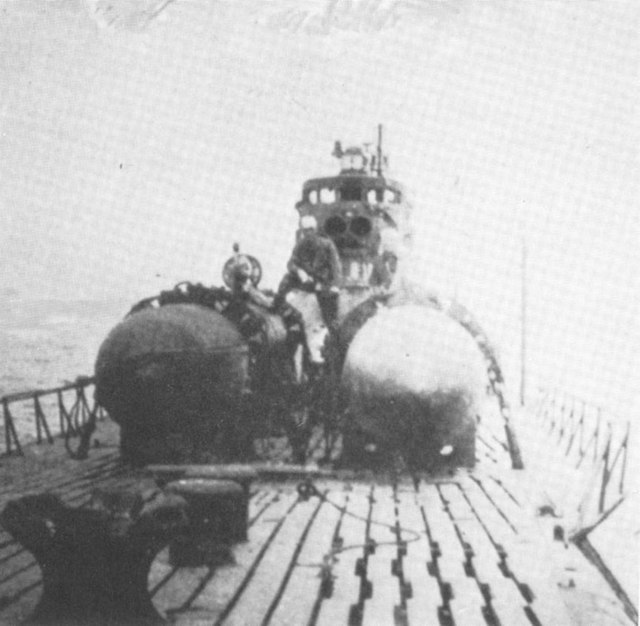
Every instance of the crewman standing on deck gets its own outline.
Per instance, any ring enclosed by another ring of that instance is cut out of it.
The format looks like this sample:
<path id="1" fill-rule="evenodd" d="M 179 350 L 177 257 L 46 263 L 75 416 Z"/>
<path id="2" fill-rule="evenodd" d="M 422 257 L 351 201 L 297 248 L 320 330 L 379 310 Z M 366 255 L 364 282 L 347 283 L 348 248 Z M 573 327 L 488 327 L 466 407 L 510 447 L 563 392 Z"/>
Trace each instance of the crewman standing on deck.
<path id="1" fill-rule="evenodd" d="M 397 281 L 399 260 L 402 254 L 402 246 L 400 238 L 395 229 L 388 228 L 381 231 L 378 252 L 373 261 L 373 267 L 370 279 L 370 284 L 376 294 L 380 295 L 389 293 L 394 290 Z"/>
<path id="2" fill-rule="evenodd" d="M 287 265 L 288 272 L 281 281 L 275 301 L 276 306 L 280 305 L 289 291 L 295 288 L 311 291 L 315 291 L 325 323 L 329 329 L 333 329 L 337 321 L 339 292 L 342 281 L 342 273 L 341 264 L 337 249 L 332 240 L 318 233 L 316 220 L 313 216 L 307 215 L 301 218 L 300 223 L 301 237 L 294 249 Z"/>

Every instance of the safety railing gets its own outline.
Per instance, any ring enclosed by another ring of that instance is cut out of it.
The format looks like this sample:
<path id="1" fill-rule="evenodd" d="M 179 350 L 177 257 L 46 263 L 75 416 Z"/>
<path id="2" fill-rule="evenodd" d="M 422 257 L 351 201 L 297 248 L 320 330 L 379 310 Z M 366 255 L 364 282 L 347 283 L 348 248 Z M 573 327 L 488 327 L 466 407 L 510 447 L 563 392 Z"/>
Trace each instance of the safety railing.
<path id="1" fill-rule="evenodd" d="M 559 445 L 562 455 L 577 469 L 588 477 L 587 490 L 583 495 L 578 511 L 580 517 L 577 529 L 571 535 L 571 540 L 600 572 L 622 603 L 625 611 L 633 623 L 638 621 L 637 603 L 619 581 L 602 556 L 591 544 L 591 533 L 601 526 L 624 501 L 626 496 L 627 466 L 629 462 L 630 421 L 623 421 L 608 413 L 602 407 L 594 405 L 572 395 L 555 390 L 542 393 L 536 412 L 544 426 Z M 625 541 L 624 530 L 620 539 Z M 634 557 L 628 562 L 633 566 Z"/>
<path id="2" fill-rule="evenodd" d="M 624 494 L 629 443 L 630 422 L 621 420 L 607 413 L 602 407 L 592 404 L 565 392 L 555 390 L 542 393 L 535 413 L 547 429 L 549 436 L 555 439 L 563 454 L 574 467 L 596 472 L 598 483 L 597 513 L 601 515 L 615 507 Z"/>
<path id="3" fill-rule="evenodd" d="M 10 394 L 1 397 L 4 438 L 4 451 L 0 450 L 0 454 L 9 455 L 13 454 L 24 455 L 23 446 L 27 443 L 54 443 L 56 438 L 63 438 L 67 443 L 70 437 L 80 436 L 84 427 L 91 422 L 104 417 L 107 413 L 94 400 L 91 391 L 94 385 L 94 379 L 90 377 L 79 377 L 76 381 L 54 388 L 40 389 Z"/>

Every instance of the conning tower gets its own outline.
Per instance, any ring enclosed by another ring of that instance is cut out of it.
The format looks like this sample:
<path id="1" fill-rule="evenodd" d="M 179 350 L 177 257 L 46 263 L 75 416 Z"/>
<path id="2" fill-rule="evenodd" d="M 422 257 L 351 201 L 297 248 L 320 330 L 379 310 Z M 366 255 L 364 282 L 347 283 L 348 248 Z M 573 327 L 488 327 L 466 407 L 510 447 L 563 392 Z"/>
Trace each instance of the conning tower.
<path id="1" fill-rule="evenodd" d="M 400 184 L 386 176 L 387 159 L 382 150 L 382 127 L 379 126 L 377 150 L 372 154 L 369 144 L 343 149 L 340 142 L 335 143 L 333 154 L 340 162 L 340 173 L 335 176 L 308 179 L 303 185 L 302 198 L 295 206 L 300 216 L 311 215 L 317 219 L 319 231 L 332 239 L 335 243 L 343 265 L 344 289 L 350 292 L 365 292 L 380 284 L 381 277 L 375 270 L 384 256 L 395 257 L 395 261 L 387 264 L 392 273 L 396 273 L 398 260 L 411 244 L 410 220 L 411 208 L 406 199 L 404 190 Z"/>

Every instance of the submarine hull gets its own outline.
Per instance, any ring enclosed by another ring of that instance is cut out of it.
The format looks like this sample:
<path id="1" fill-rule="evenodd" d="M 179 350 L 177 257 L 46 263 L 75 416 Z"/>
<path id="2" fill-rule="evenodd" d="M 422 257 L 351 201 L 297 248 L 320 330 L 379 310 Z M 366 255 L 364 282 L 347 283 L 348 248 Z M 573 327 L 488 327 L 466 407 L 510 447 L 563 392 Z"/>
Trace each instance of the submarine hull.
<path id="1" fill-rule="evenodd" d="M 368 320 L 356 334 L 347 351 L 341 379 L 341 393 L 346 407 L 344 441 L 344 461 L 349 464 L 382 466 L 397 462 L 399 456 L 412 469 L 434 469 L 440 466 L 472 466 L 475 462 L 475 437 L 477 408 L 484 390 L 486 374 L 482 359 L 471 337 L 457 324 L 439 311 L 418 305 L 405 305 L 381 310 Z"/>
<path id="2" fill-rule="evenodd" d="M 101 346 L 96 361 L 96 398 L 121 427 L 121 450 L 124 458 L 137 465 L 153 462 L 198 462 L 217 461 L 241 457 L 248 453 L 248 443 L 243 435 L 243 400 L 248 384 L 248 348 L 243 338 L 232 323 L 215 310 L 192 304 L 175 304 L 141 311 L 126 318 L 112 330 Z"/>

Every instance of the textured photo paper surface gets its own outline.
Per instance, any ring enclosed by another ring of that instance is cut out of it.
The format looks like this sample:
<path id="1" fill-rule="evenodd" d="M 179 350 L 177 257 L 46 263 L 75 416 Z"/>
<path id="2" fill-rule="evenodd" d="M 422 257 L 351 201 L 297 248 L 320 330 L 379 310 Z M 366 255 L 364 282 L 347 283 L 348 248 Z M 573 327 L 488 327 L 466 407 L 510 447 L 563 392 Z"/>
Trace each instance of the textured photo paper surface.
<path id="1" fill-rule="evenodd" d="M 531 514 L 544 525 L 554 518 L 603 572 L 599 579 L 563 573 L 567 588 L 577 585 L 569 613 L 579 623 L 613 623 L 615 592 L 626 605 L 626 617 L 637 615 L 638 581 L 637 461 L 638 363 L 638 26 L 640 11 L 634 2 L 527 2 L 452 0 L 0 0 L 0 290 L 2 294 L 0 395 L 59 385 L 80 375 L 91 375 L 100 343 L 134 303 L 184 281 L 218 287 L 234 243 L 261 262 L 262 288 L 277 290 L 294 246 L 303 181 L 339 173 L 333 145 L 364 147 L 375 155 L 380 124 L 388 177 L 402 183 L 412 207 L 412 246 L 400 265 L 405 280 L 470 311 L 495 349 L 528 477 L 521 483 L 543 494 Z M 408 314 L 401 329 L 378 329 L 392 342 L 423 327 Z M 402 350 L 389 350 L 388 376 L 404 368 Z M 435 382 L 459 365 L 453 358 L 429 374 Z M 411 343 L 416 353 L 436 350 L 423 335 Z M 36 431 L 29 412 L 18 426 L 26 438 Z M 422 362 L 406 355 L 415 372 Z"/>

